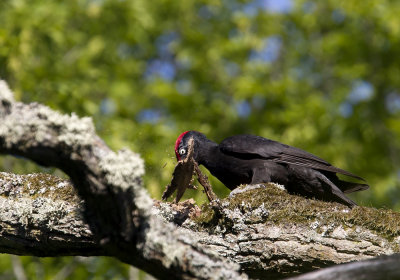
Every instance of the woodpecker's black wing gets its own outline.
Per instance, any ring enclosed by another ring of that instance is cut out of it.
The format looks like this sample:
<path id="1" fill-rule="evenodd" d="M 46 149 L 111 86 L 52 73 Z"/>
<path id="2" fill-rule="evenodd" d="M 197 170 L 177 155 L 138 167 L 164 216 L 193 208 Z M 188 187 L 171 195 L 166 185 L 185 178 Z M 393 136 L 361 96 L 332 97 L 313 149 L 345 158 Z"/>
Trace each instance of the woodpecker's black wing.
<path id="1" fill-rule="evenodd" d="M 222 141 L 219 147 L 222 152 L 236 157 L 249 159 L 254 158 L 260 158 L 273 161 L 279 163 L 283 163 L 307 167 L 314 169 L 343 174 L 352 177 L 365 181 L 364 179 L 354 174 L 342 169 L 336 167 L 324 160 L 312 154 L 300 149 L 268 139 L 259 136 L 249 135 L 238 135 L 229 137 Z"/>

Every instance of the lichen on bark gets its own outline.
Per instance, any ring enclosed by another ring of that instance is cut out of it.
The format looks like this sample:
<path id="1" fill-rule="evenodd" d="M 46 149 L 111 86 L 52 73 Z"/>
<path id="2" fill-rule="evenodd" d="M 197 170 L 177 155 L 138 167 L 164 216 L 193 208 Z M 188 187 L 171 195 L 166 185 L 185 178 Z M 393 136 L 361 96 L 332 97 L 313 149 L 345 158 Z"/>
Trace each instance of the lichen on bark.
<path id="1" fill-rule="evenodd" d="M 152 212 L 152 201 L 143 187 L 141 178 L 144 173 L 144 164 L 140 156 L 126 149 L 116 152 L 112 151 L 95 132 L 91 118 L 80 118 L 74 114 L 64 115 L 38 103 L 24 104 L 13 100 L 12 93 L 4 82 L 0 81 L 0 153 L 21 156 L 45 166 L 57 167 L 68 175 L 79 196 L 78 200 L 70 199 L 73 194 L 68 191 L 62 192 L 66 186 L 53 178 L 42 175 L 31 175 L 24 177 L 4 175 L 9 181 L 3 180 L 2 193 L 0 199 L 0 252 L 26 255 L 47 256 L 78 255 L 98 255 L 113 256 L 124 262 L 142 269 L 157 277 L 184 279 L 247 279 L 246 275 L 239 273 L 239 266 L 210 251 L 206 250 L 194 243 L 188 243 L 174 223 L 166 222 Z"/>
<path id="2" fill-rule="evenodd" d="M 238 187 L 244 191 L 237 191 L 219 203 L 232 212 L 240 211 L 244 218 L 248 217 L 244 222 L 251 223 L 255 218 L 257 222 L 262 221 L 266 223 L 273 223 L 277 225 L 290 224 L 303 224 L 309 226 L 323 234 L 338 226 L 341 226 L 348 231 L 352 229 L 356 231 L 358 226 L 372 231 L 384 238 L 390 240 L 400 235 L 400 213 L 386 209 L 378 209 L 359 206 L 352 209 L 337 203 L 304 198 L 299 196 L 289 194 L 285 191 L 275 186 L 275 184 L 263 184 Z M 219 208 L 211 203 L 203 206 L 201 215 L 194 220 L 203 225 L 217 223 L 222 224 L 227 221 L 222 220 L 215 220 L 214 216 L 224 217 L 224 213 L 218 213 Z"/>
<path id="3" fill-rule="evenodd" d="M 298 196 L 289 194 L 274 184 L 240 186 L 226 198 L 202 205 L 200 213 L 188 216 L 188 221 L 181 222 L 182 227 L 198 232 L 199 236 L 204 235 L 196 241 L 206 248 L 211 248 L 233 261 L 241 264 L 242 269 L 251 277 L 255 278 L 288 276 L 336 264 L 365 259 L 384 254 L 392 254 L 399 251 L 400 240 L 399 236 L 400 214 L 390 210 L 361 207 L 349 208 L 340 204 L 308 199 Z M 168 205 L 163 205 L 163 211 L 162 215 L 166 216 L 168 212 Z"/>
<path id="4" fill-rule="evenodd" d="M 66 201 L 76 202 L 81 200 L 77 195 L 76 191 L 69 180 L 63 179 L 59 177 L 44 173 L 40 173 L 21 175 L 17 175 L 5 172 L 0 172 L 0 195 L 6 197 L 12 196 L 15 197 L 29 196 L 34 199 L 38 197 L 48 197 L 54 199 L 58 199 Z"/>

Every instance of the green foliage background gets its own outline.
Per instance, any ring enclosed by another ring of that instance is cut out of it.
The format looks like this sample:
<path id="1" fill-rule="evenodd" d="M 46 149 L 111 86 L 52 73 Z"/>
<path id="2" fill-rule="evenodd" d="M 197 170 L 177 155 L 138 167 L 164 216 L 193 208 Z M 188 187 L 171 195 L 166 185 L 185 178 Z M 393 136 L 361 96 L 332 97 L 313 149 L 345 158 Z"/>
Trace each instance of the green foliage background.
<path id="1" fill-rule="evenodd" d="M 213 0 L 194 1 L 154 0 L 115 1 L 111 0 L 1 0 L 0 5 L 0 78 L 5 79 L 16 94 L 16 99 L 26 102 L 39 102 L 65 113 L 75 112 L 81 116 L 92 116 L 99 134 L 114 149 L 127 147 L 141 154 L 146 162 L 145 184 L 153 198 L 159 198 L 171 175 L 175 162 L 173 149 L 175 140 L 180 133 L 187 130 L 198 130 L 217 142 L 233 134 L 247 133 L 259 135 L 302 148 L 367 179 L 371 189 L 352 197 L 362 205 L 400 209 L 400 16 L 400 2 L 389 0 L 342 1 L 268 0 L 241 1 Z M 1 158 L 2 170 L 22 173 L 44 171 L 41 167 L 9 156 Z M 119 269 L 106 279 L 128 278 L 126 265 Z M 229 192 L 214 178 L 211 183 L 221 197 Z M 93 275 L 81 274 L 77 268 L 73 279 L 100 279 Z M 1 269 L 10 271 L 8 256 L 0 256 Z M 192 190 L 187 196 L 195 196 L 199 203 L 205 202 L 205 196 Z M 53 271 L 54 265 L 46 260 L 42 264 L 47 271 Z M 116 267 L 115 262 L 97 259 L 111 269 Z M 31 273 L 29 279 L 52 279 L 52 273 L 36 278 Z M 71 258 L 56 259 L 59 264 L 67 264 Z M 30 262 L 28 256 L 24 260 L 28 273 Z"/>

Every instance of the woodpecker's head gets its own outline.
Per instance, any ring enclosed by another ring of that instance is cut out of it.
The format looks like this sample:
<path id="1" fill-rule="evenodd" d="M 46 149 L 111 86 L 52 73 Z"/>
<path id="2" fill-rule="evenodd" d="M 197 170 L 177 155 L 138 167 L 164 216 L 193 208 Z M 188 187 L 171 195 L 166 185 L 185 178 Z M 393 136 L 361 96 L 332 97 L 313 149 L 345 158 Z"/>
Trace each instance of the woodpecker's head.
<path id="1" fill-rule="evenodd" d="M 183 160 L 185 159 L 188 153 L 189 145 L 189 141 L 192 137 L 194 141 L 194 156 L 195 160 L 197 160 L 198 150 L 200 146 L 201 148 L 201 143 L 204 142 L 209 141 L 206 137 L 206 136 L 199 132 L 195 131 L 187 131 L 180 134 L 175 143 L 175 151 L 176 157 L 178 161 Z"/>

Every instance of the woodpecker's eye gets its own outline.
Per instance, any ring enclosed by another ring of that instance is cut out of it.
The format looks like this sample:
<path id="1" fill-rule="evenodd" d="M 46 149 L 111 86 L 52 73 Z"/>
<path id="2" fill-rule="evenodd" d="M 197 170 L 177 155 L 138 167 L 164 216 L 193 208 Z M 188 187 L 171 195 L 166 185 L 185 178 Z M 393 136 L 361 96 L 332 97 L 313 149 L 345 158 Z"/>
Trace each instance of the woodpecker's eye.
<path id="1" fill-rule="evenodd" d="M 181 155 L 184 155 L 186 152 L 187 151 L 183 148 L 182 147 L 179 151 L 180 156 Z"/>

